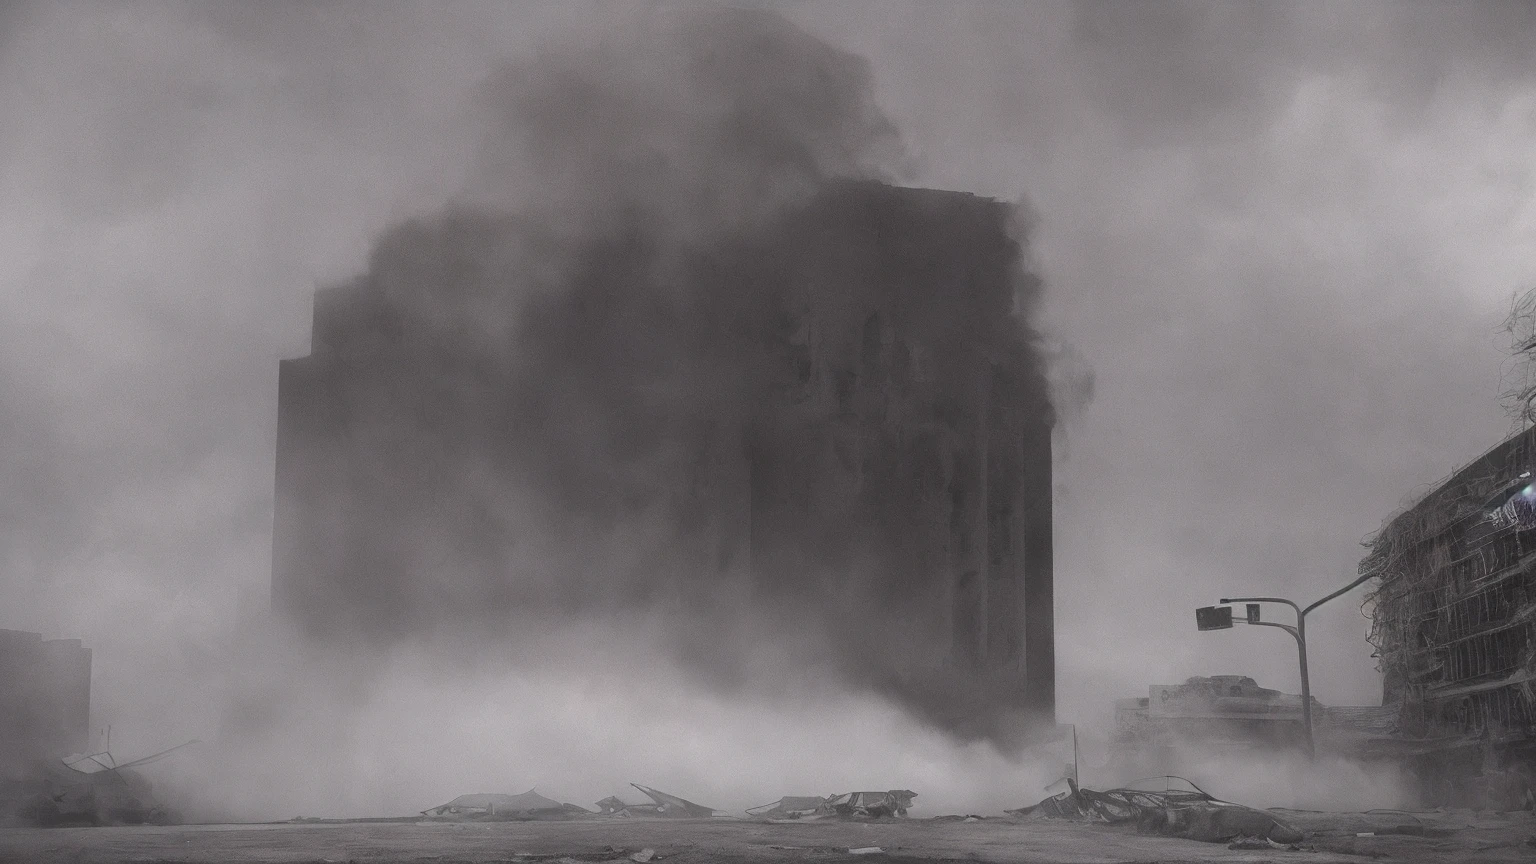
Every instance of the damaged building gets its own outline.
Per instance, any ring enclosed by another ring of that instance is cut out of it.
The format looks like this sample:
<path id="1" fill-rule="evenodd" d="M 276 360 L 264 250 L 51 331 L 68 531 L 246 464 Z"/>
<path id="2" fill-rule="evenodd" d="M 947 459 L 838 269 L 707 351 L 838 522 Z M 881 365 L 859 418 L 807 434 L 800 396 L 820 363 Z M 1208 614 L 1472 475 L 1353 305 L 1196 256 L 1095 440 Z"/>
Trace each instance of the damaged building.
<path id="1" fill-rule="evenodd" d="M 1196 742 L 1203 748 L 1300 748 L 1305 738 L 1300 697 L 1259 686 L 1254 679 L 1244 676 L 1191 677 L 1183 685 L 1151 685 L 1148 696 L 1115 701 L 1116 745 L 1127 750 L 1151 747 L 1169 747 Z M 1313 698 L 1314 723 L 1326 713 L 1322 704 Z"/>
<path id="2" fill-rule="evenodd" d="M 1110 764 L 1120 776 L 1153 776 L 1187 768 L 1190 752 L 1243 759 L 1282 752 L 1305 753 L 1308 745 L 1301 696 L 1262 687 L 1251 677 L 1232 675 L 1190 677 L 1181 685 L 1151 685 L 1148 696 L 1116 700 L 1114 734 L 1110 741 Z M 1401 742 L 1397 734 L 1398 711 L 1392 706 L 1327 706 L 1313 696 L 1311 708 L 1312 735 L 1317 753 L 1359 760 L 1394 760 L 1393 749 Z"/>
<path id="3" fill-rule="evenodd" d="M 680 264 L 682 291 L 694 291 L 698 328 L 659 334 L 667 354 L 670 393 L 712 375 L 734 377 L 697 388 L 706 396 L 664 407 L 666 436 L 685 454 L 665 477 L 680 527 L 669 571 L 676 591 L 729 580 L 750 586 L 743 601 L 819 627 L 830 647 L 883 688 L 923 704 L 933 720 L 952 726 L 993 708 L 1054 722 L 1051 432 L 1054 422 L 1042 366 L 1023 305 L 1036 293 L 1009 205 L 969 194 L 854 182 L 831 186 L 799 209 Z M 369 277 L 316 295 L 311 355 L 281 362 L 273 586 L 274 606 L 321 629 L 341 627 L 352 604 L 374 604 L 374 621 L 404 622 L 412 613 L 413 549 L 389 549 L 376 524 L 424 525 L 462 494 L 431 471 L 396 469 L 361 448 L 388 436 L 408 439 L 399 450 L 419 455 L 451 437 L 454 451 L 498 448 L 497 439 L 519 440 L 499 462 L 520 478 L 550 469 L 556 458 L 528 467 L 527 427 L 543 422 L 536 413 L 576 372 L 555 363 L 535 385 L 518 384 L 516 371 L 486 363 L 425 364 L 452 347 L 394 348 L 431 339 L 389 279 Z M 577 364 L 630 334 L 607 329 L 631 299 L 615 287 L 575 294 L 560 324 L 565 344 L 598 343 Z M 432 374 L 461 374 L 482 389 L 509 393 L 506 406 L 458 403 L 419 381 Z M 579 457 L 552 494 L 573 497 L 591 484 L 596 502 L 629 500 L 619 480 L 586 477 Z M 478 431 L 378 431 L 383 420 L 425 411 Z M 518 590 L 499 583 L 465 608 L 517 602 Z M 727 362 L 698 361 L 686 354 L 698 342 L 731 352 Z M 480 528 L 455 549 L 488 547 L 496 528 Z M 628 400 L 635 394 L 603 392 L 593 399 Z M 469 532 L 462 517 L 445 531 Z M 440 607 L 453 585 L 430 598 Z M 380 365 L 395 364 L 384 384 Z"/>
<path id="4" fill-rule="evenodd" d="M 90 737 L 91 653 L 78 639 L 42 639 L 42 634 L 0 629 L 0 768 L 13 769 L 45 760 L 51 760 L 87 749 Z"/>
<path id="5" fill-rule="evenodd" d="M 1387 523 L 1371 541 L 1359 573 L 1378 577 L 1367 603 L 1372 622 L 1370 638 L 1384 676 L 1383 705 L 1397 710 L 1402 750 L 1416 770 L 1424 796 L 1432 803 L 1471 796 L 1497 806 L 1528 806 L 1536 770 L 1536 554 L 1536 492 L 1529 473 L 1536 467 L 1536 427 L 1503 441 Z"/>

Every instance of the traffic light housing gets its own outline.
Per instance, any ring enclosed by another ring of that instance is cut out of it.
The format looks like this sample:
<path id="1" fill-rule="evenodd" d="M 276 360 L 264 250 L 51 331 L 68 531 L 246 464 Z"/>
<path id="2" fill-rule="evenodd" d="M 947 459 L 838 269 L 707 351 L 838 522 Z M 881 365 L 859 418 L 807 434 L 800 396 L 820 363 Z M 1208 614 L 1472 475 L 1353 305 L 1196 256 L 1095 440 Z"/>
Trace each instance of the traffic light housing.
<path id="1" fill-rule="evenodd" d="M 1232 607 L 1228 606 L 1199 607 L 1196 611 L 1198 630 L 1203 631 L 1229 629 L 1233 627 Z"/>

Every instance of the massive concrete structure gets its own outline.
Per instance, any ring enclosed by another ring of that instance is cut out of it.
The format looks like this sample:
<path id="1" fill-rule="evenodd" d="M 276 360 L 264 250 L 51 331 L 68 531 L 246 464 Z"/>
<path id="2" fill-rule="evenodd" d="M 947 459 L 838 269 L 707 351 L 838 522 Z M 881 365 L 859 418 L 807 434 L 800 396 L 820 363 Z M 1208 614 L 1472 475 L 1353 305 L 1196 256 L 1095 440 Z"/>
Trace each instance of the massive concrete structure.
<path id="1" fill-rule="evenodd" d="M 45 640 L 36 633 L 0 629 L 0 768 L 14 767 L 29 762 L 87 750 L 90 726 L 91 652 L 77 640 Z"/>
<path id="2" fill-rule="evenodd" d="M 823 624 L 834 650 L 871 655 L 854 663 L 902 670 L 880 686 L 921 690 L 937 714 L 970 712 L 976 699 L 1054 721 L 1051 433 L 1054 415 L 1023 308 L 1039 287 L 1025 269 L 1007 205 L 967 194 L 856 183 L 831 188 L 804 208 L 692 263 L 692 277 L 722 286 L 697 303 L 705 320 L 718 294 L 736 297 L 704 339 L 751 358 L 738 364 L 751 384 L 710 385 L 706 398 L 684 403 L 667 429 L 688 457 L 676 492 L 688 578 L 677 580 L 681 593 L 702 578 L 746 581 L 745 602 Z M 276 606 L 317 622 L 343 620 L 347 603 L 368 603 L 403 622 L 413 609 L 391 538 L 376 522 L 428 495 L 434 479 L 359 459 L 364 440 L 380 440 L 383 419 L 428 410 L 484 425 L 484 405 L 461 410 L 398 383 L 423 373 L 393 371 L 389 388 L 361 384 L 384 355 L 382 331 L 411 327 L 389 312 L 378 278 L 318 295 L 312 355 L 281 363 L 273 590 Z M 576 300 L 572 329 L 603 326 L 596 301 Z M 487 436 L 452 435 L 456 448 L 486 446 Z M 518 412 L 508 407 L 495 423 L 517 424 Z M 716 395 L 723 386 L 748 395 L 729 399 Z"/>

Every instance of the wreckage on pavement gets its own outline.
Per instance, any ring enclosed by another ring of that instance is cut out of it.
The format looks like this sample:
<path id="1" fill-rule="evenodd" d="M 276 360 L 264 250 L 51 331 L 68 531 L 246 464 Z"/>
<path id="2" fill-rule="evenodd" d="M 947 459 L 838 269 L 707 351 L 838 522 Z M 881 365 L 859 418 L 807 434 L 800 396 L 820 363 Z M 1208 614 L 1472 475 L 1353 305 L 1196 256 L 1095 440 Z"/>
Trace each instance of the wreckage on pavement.
<path id="1" fill-rule="evenodd" d="M 532 789 L 519 795 L 497 794 L 476 794 L 462 795 L 445 804 L 422 812 L 422 816 L 429 819 L 489 821 L 553 821 L 611 817 L 707 818 L 715 815 L 713 809 L 649 787 L 631 784 L 652 800 L 646 803 L 630 803 L 612 795 L 596 803 L 597 813 L 571 803 L 562 803 L 544 796 Z"/>
<path id="2" fill-rule="evenodd" d="M 1304 838 L 1300 831 L 1268 812 L 1217 799 L 1182 777 L 1154 778 L 1165 787 L 1160 790 L 1145 788 L 1151 781 L 1138 781 L 1130 786 L 1101 791 L 1082 788 L 1068 778 L 1068 790 L 1032 806 L 1006 811 L 1012 816 L 1134 825 L 1138 831 L 1206 842 L 1228 842 L 1250 837 L 1282 845 L 1298 843 Z M 1188 788 L 1174 788 L 1177 783 Z"/>
<path id="3" fill-rule="evenodd" d="M 882 792 L 856 792 L 839 794 L 823 798 L 812 796 L 787 796 L 774 803 L 748 809 L 747 813 L 758 818 L 773 819 L 818 819 L 835 817 L 854 818 L 877 818 L 906 816 L 917 794 L 909 790 L 890 790 Z"/>
<path id="4" fill-rule="evenodd" d="M 35 826 L 133 824 L 170 824 L 180 820 L 157 801 L 147 778 L 135 769 L 155 763 L 184 748 L 200 742 L 189 742 L 127 763 L 118 763 L 109 751 L 69 755 L 57 760 L 43 760 L 28 764 L 0 779 L 0 820 Z"/>
<path id="5" fill-rule="evenodd" d="M 625 802 L 617 796 L 611 796 L 596 803 L 600 815 L 614 817 L 708 818 L 714 817 L 716 811 L 712 808 L 648 787 L 632 783 L 629 784 L 652 800 L 648 803 L 635 803 Z"/>
<path id="6" fill-rule="evenodd" d="M 813 817 L 820 813 L 828 799 L 817 796 L 786 796 L 775 802 L 748 809 L 744 812 L 751 816 L 768 819 L 796 819 Z"/>
<path id="7" fill-rule="evenodd" d="M 559 802 L 541 795 L 535 789 L 518 795 L 496 794 L 476 794 L 462 795 L 445 804 L 422 812 L 423 816 L 428 818 L 525 821 L 573 819 L 596 815 L 577 805 Z"/>

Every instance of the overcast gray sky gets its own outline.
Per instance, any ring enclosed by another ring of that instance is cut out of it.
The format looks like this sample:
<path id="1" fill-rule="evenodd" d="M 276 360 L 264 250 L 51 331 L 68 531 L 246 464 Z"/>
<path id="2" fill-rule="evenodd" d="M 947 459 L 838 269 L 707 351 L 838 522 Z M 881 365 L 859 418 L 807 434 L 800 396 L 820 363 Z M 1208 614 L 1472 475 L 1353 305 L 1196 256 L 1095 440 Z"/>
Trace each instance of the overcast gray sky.
<path id="1" fill-rule="evenodd" d="M 882 104 L 900 126 L 922 184 L 1027 200 L 1037 215 L 1036 254 L 1048 284 L 1047 325 L 1094 370 L 1093 400 L 1064 427 L 1058 463 L 1057 599 L 1061 720 L 1089 722 L 1117 698 L 1196 674 L 1241 673 L 1294 692 L 1291 644 L 1271 631 L 1194 632 L 1192 609 L 1228 592 L 1266 591 L 1310 599 L 1352 578 L 1362 539 L 1412 492 L 1487 448 L 1510 429 L 1497 401 L 1503 359 L 1496 329 L 1514 291 L 1536 281 L 1536 65 L 1536 16 L 1530 3 L 921 3 L 784 3 L 795 22 L 870 61 Z M 197 702 L 197 686 L 231 652 L 230 625 L 264 608 L 268 580 L 277 358 L 306 353 L 310 291 L 361 270 L 372 238 L 394 220 L 437 207 L 460 189 L 478 134 L 465 103 L 469 88 L 499 64 L 604 14 L 587 3 L 124 3 L 0 2 L 0 461 L 5 487 L 0 626 L 86 639 L 97 651 L 98 713 L 144 731 L 156 722 L 140 697 L 147 675 L 173 682 L 153 710 Z M 1314 692 L 1327 703 L 1370 703 L 1380 694 L 1355 594 L 1314 622 Z"/>

